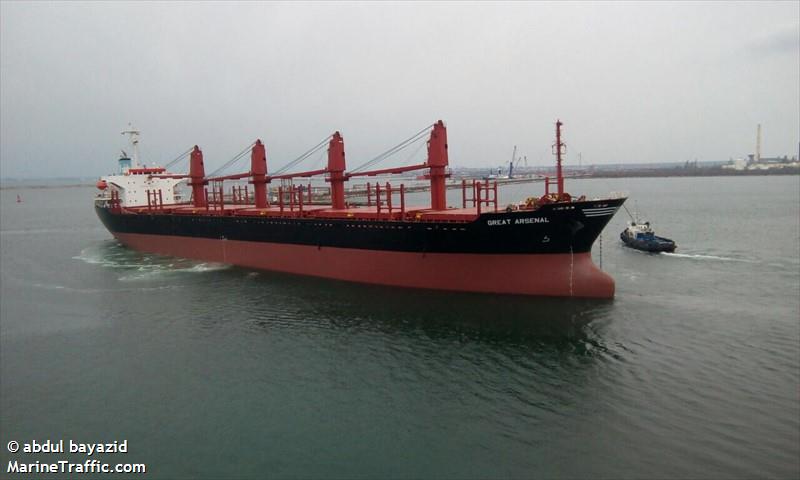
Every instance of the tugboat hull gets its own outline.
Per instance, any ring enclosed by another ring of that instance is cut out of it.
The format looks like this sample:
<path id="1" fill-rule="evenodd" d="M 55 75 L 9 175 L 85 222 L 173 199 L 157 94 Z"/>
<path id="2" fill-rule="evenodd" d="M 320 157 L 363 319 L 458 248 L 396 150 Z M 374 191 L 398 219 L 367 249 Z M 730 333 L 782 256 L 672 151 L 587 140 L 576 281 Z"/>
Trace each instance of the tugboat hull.
<path id="1" fill-rule="evenodd" d="M 664 252 L 671 253 L 675 251 L 676 246 L 673 240 L 661 237 L 655 237 L 649 240 L 640 240 L 628 238 L 623 231 L 620 235 L 621 239 L 626 246 L 639 250 L 653 253 Z"/>

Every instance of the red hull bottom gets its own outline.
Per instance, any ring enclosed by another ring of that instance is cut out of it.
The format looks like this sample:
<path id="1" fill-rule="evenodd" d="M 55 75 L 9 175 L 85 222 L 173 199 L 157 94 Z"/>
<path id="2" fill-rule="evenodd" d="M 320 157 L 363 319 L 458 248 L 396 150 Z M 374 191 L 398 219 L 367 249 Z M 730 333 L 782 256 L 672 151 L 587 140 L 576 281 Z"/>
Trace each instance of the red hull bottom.
<path id="1" fill-rule="evenodd" d="M 122 233 L 114 233 L 115 237 L 126 246 L 145 252 L 237 265 L 245 267 L 364 283 L 415 288 L 490 293 L 553 296 L 613 298 L 615 289 L 614 280 L 595 266 L 589 253 L 573 254 L 510 254 L 506 255 L 421 253 L 367 250 L 170 236 Z"/>

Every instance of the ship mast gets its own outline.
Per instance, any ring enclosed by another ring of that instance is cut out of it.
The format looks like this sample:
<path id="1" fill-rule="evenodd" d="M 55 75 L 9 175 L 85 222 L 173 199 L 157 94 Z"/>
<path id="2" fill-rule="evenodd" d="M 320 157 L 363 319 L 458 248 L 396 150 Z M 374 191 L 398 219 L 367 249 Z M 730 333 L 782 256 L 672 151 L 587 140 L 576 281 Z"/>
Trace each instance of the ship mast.
<path id="1" fill-rule="evenodd" d="M 138 147 L 138 138 L 140 131 L 136 130 L 129 122 L 129 129 L 120 133 L 123 135 L 129 135 L 129 143 L 131 144 L 133 151 L 133 159 L 132 157 L 133 168 L 140 168 L 141 166 L 139 162 Z"/>
<path id="2" fill-rule="evenodd" d="M 559 200 L 564 192 L 564 183 L 562 169 L 562 156 L 566 151 L 566 146 L 561 137 L 561 126 L 564 124 L 559 120 L 557 120 L 556 127 L 556 142 L 553 146 L 554 153 L 557 157 L 557 189 Z"/>

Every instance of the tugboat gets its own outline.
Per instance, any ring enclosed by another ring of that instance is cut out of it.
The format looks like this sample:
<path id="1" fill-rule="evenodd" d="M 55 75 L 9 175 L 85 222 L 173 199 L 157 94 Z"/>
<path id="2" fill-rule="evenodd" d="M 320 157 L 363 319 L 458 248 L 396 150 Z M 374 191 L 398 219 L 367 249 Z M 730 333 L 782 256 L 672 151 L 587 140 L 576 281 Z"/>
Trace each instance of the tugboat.
<path id="1" fill-rule="evenodd" d="M 674 252 L 676 245 L 674 241 L 667 238 L 656 236 L 649 222 L 639 223 L 631 221 L 623 232 L 621 232 L 620 236 L 625 245 L 632 248 L 648 252 Z"/>

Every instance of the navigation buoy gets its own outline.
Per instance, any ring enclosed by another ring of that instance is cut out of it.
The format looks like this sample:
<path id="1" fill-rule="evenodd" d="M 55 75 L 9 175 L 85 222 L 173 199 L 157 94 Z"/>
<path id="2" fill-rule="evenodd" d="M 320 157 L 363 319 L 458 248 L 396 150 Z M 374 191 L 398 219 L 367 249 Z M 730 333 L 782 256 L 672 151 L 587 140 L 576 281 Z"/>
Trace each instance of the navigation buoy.
<path id="1" fill-rule="evenodd" d="M 18 193 L 16 199 L 17 203 L 21 203 L 22 201 L 21 197 Z"/>

